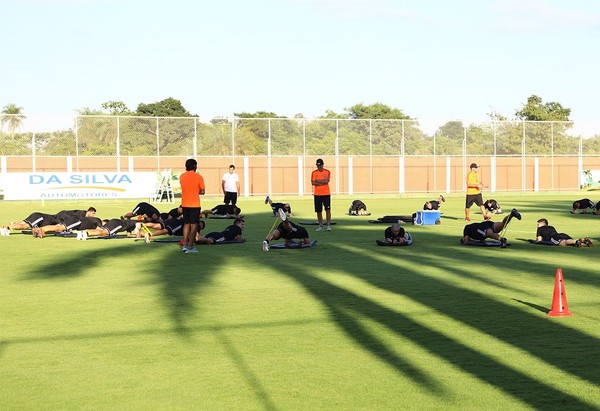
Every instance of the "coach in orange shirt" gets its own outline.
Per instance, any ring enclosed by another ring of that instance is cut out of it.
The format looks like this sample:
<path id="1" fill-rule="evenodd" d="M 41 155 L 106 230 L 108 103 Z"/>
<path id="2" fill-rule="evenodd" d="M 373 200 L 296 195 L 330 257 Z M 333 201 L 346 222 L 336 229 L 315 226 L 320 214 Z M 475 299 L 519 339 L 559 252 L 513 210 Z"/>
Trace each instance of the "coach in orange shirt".
<path id="1" fill-rule="evenodd" d="M 182 196 L 181 204 L 183 211 L 183 221 L 184 219 L 183 236 L 184 244 L 181 250 L 187 253 L 197 253 L 198 251 L 194 246 L 199 223 L 200 223 L 201 204 L 200 195 L 205 195 L 205 186 L 203 177 L 196 172 L 197 168 L 197 161 L 193 159 L 188 159 L 185 164 L 186 172 L 180 175 L 179 181 L 181 186 Z"/>
<path id="2" fill-rule="evenodd" d="M 329 184 L 331 174 L 329 170 L 325 169 L 323 160 L 319 158 L 316 162 L 317 170 L 312 171 L 311 178 L 311 183 L 313 187 L 314 201 L 315 212 L 316 212 L 319 225 L 316 231 L 332 231 L 331 224 L 331 215 L 330 204 L 331 200 Z M 326 214 L 326 227 L 324 229 L 322 211 L 324 207 Z"/>

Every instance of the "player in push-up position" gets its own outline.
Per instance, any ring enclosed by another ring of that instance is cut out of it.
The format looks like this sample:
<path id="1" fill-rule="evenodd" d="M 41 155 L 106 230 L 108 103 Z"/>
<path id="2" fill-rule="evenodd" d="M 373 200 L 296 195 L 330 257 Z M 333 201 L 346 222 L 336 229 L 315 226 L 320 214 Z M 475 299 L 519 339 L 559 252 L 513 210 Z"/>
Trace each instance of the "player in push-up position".
<path id="1" fill-rule="evenodd" d="M 93 229 L 79 231 L 77 239 L 80 240 L 84 240 L 91 237 L 113 236 L 121 232 L 126 232 L 128 237 L 136 237 L 134 230 L 138 229 L 139 230 L 142 223 L 136 220 L 124 219 L 109 219 L 111 220 L 103 219 L 103 226 Z"/>
<path id="2" fill-rule="evenodd" d="M 282 222 L 278 225 L 276 229 L 269 233 L 267 237 L 263 242 L 263 251 L 269 251 L 271 241 L 283 238 L 286 246 L 292 246 L 294 239 L 302 240 L 302 244 L 307 245 L 311 244 L 308 233 L 306 229 L 293 223 L 288 219 L 286 214 L 283 209 L 279 209 L 278 212 Z"/>
<path id="3" fill-rule="evenodd" d="M 501 222 L 486 221 L 482 222 L 469 224 L 464 227 L 463 233 L 463 237 L 460 244 L 479 243 L 484 242 L 486 238 L 491 238 L 500 241 L 502 247 L 506 247 L 506 238 L 500 237 L 499 233 L 505 228 L 513 217 L 514 217 L 521 221 L 521 214 L 516 209 L 512 209 L 511 213 L 505 217 Z"/>
<path id="4" fill-rule="evenodd" d="M 161 221 L 161 213 L 157 208 L 150 204 L 146 202 L 141 202 L 136 205 L 132 211 L 125 214 L 126 215 L 121 216 L 121 220 L 130 219 L 133 217 L 137 217 L 138 220 L 145 220 L 155 222 Z"/>
<path id="5" fill-rule="evenodd" d="M 207 210 L 203 210 L 201 214 L 206 218 L 209 218 L 209 215 L 214 215 L 223 216 L 224 218 L 235 219 L 242 218 L 244 217 L 240 214 L 242 209 L 235 205 L 229 204 L 223 204 L 215 206 L 211 209 Z"/>
<path id="6" fill-rule="evenodd" d="M 150 224 L 146 223 L 137 225 L 133 232 L 138 239 L 144 237 L 146 243 L 151 243 L 151 238 L 164 235 L 175 236 L 182 236 L 184 223 L 182 219 L 174 218 L 164 219 L 161 223 Z M 201 230 L 205 229 L 205 222 L 201 220 L 198 225 L 197 236 L 198 237 Z"/>
<path id="7" fill-rule="evenodd" d="M 588 198 L 583 198 L 585 199 L 576 200 L 572 205 L 573 208 L 571 212 L 573 214 L 585 214 L 587 209 L 590 208 L 596 210 L 595 208 L 596 204 Z"/>

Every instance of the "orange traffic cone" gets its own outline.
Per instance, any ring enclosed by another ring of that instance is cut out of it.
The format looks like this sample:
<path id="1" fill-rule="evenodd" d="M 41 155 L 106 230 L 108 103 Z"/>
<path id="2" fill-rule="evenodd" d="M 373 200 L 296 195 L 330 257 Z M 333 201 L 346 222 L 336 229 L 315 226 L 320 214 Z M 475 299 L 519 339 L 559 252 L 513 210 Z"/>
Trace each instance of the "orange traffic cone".
<path id="1" fill-rule="evenodd" d="M 562 271 L 562 269 L 557 267 L 556 272 L 554 291 L 552 305 L 552 309 L 546 315 L 553 316 L 570 316 L 572 315 L 568 308 L 567 298 L 565 288 Z"/>

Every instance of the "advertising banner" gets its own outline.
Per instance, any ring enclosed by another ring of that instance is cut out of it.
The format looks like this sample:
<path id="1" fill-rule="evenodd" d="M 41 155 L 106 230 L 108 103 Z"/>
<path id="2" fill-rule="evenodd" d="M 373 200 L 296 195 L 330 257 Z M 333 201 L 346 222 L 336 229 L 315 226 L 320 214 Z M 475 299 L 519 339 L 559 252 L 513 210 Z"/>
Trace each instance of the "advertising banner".
<path id="1" fill-rule="evenodd" d="M 96 173 L 7 173 L 2 176 L 0 190 L 3 194 L 5 200 L 54 200 L 99 199 L 132 198 L 147 198 L 151 197 L 156 188 L 161 173 L 142 172 L 130 173 L 115 173 L 100 172 Z"/>

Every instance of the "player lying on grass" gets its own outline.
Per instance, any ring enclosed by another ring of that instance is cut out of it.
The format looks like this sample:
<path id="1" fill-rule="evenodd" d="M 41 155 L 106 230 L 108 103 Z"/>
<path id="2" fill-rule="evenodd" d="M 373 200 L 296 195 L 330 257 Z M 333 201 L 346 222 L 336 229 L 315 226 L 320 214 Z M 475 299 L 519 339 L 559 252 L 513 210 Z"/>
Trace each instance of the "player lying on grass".
<path id="1" fill-rule="evenodd" d="M 35 212 L 24 219 L 20 221 L 11 223 L 7 226 L 1 228 L 1 235 L 9 235 L 12 230 L 27 230 L 31 229 L 35 237 L 43 237 L 45 232 L 58 232 L 69 231 L 76 228 L 84 218 L 95 218 L 96 209 L 92 207 L 87 210 L 64 210 L 60 211 L 56 214 L 51 214 Z M 40 230 L 43 226 L 45 230 Z"/>
<path id="2" fill-rule="evenodd" d="M 548 220 L 544 218 L 537 220 L 536 242 L 549 242 L 557 246 L 570 246 L 581 247 L 585 245 L 592 248 L 592 242 L 589 237 L 585 237 L 575 240 L 567 234 L 563 233 L 558 233 L 556 229 L 552 226 L 550 226 Z"/>
<path id="3" fill-rule="evenodd" d="M 287 216 L 290 217 L 292 216 L 292 211 L 291 207 L 289 203 L 273 202 L 269 195 L 265 199 L 265 204 L 269 204 L 272 210 L 274 216 L 277 216 L 278 209 L 283 209 Z"/>
<path id="4" fill-rule="evenodd" d="M 445 197 L 444 199 L 443 195 L 439 195 L 438 200 L 432 200 L 425 203 L 423 207 L 423 210 L 437 210 L 441 207 L 441 203 L 445 202 Z"/>
<path id="5" fill-rule="evenodd" d="M 133 217 L 137 217 L 137 219 L 141 221 L 145 221 L 158 222 L 162 220 L 160 211 L 157 208 L 146 202 L 141 202 L 136 205 L 132 211 L 125 214 L 126 215 L 121 216 L 121 220 L 130 219 Z"/>
<path id="6" fill-rule="evenodd" d="M 311 244 L 308 233 L 306 229 L 293 223 L 288 219 L 286 214 L 282 209 L 278 209 L 279 215 L 282 221 L 275 230 L 269 233 L 267 237 L 263 242 L 263 251 L 269 251 L 270 247 L 270 241 L 282 238 L 285 240 L 285 245 L 290 246 L 294 244 L 293 240 L 296 239 L 302 240 L 303 244 L 307 245 Z"/>
<path id="7" fill-rule="evenodd" d="M 209 210 L 202 210 L 202 214 L 206 219 L 210 215 L 214 215 L 223 216 L 226 218 L 233 219 L 242 218 L 241 214 L 241 208 L 234 205 L 230 205 L 220 204 Z"/>
<path id="8" fill-rule="evenodd" d="M 77 239 L 85 239 L 89 237 L 113 236 L 121 232 L 126 232 L 128 237 L 136 237 L 133 231 L 140 228 L 142 223 L 136 220 L 124 219 L 109 219 L 111 220 L 104 219 L 101 226 L 97 228 L 88 230 L 81 230 L 81 237 Z"/>
<path id="9" fill-rule="evenodd" d="M 513 209 L 510 214 L 505 217 L 501 222 L 486 221 L 478 223 L 469 224 L 464 227 L 463 234 L 461 241 L 462 244 L 466 244 L 474 242 L 484 242 L 487 238 L 491 238 L 495 240 L 499 240 L 502 244 L 502 246 L 506 246 L 506 238 L 501 238 L 499 234 L 508 224 L 513 217 L 514 217 L 521 221 L 521 214 L 515 209 Z"/>
<path id="10" fill-rule="evenodd" d="M 586 209 L 590 208 L 595 210 L 596 212 L 596 204 L 589 199 L 587 198 L 583 198 L 585 199 L 576 200 L 572 205 L 573 208 L 571 212 L 573 214 L 584 214 L 586 213 Z"/>
<path id="11" fill-rule="evenodd" d="M 178 207 L 172 209 L 167 213 L 160 213 L 160 216 L 163 221 L 165 220 L 172 219 L 183 219 L 183 208 L 180 204 Z"/>
<path id="12" fill-rule="evenodd" d="M 140 224 L 140 228 L 136 227 L 133 231 L 137 238 L 145 237 L 146 242 L 151 242 L 151 237 L 155 237 L 164 235 L 175 236 L 182 236 L 184 223 L 182 219 L 176 219 L 172 218 L 164 220 L 160 223 L 150 224 Z M 201 220 L 197 231 L 199 236 L 200 231 L 205 228 L 205 222 Z"/>
<path id="13" fill-rule="evenodd" d="M 239 241 L 243 240 L 242 233 L 245 223 L 243 219 L 237 218 L 232 225 L 226 227 L 223 231 L 219 232 L 212 232 L 207 234 L 204 236 L 199 236 L 195 242 L 197 244 L 205 244 L 207 245 L 233 241 Z"/>

